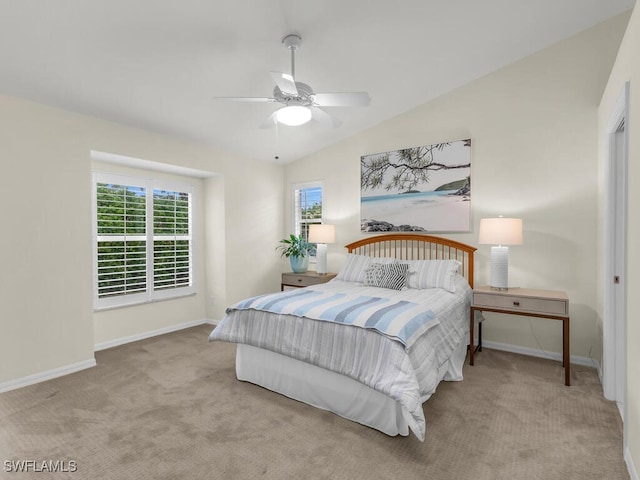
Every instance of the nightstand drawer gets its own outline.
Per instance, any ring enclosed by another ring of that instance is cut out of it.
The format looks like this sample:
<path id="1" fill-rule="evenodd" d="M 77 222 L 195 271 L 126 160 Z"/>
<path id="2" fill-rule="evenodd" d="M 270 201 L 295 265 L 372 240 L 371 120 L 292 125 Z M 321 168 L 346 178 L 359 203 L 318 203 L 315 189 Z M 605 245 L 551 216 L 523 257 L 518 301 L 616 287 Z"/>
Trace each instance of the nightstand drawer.
<path id="1" fill-rule="evenodd" d="M 474 293 L 473 302 L 477 307 L 498 308 L 554 315 L 568 315 L 568 302 L 561 300 L 549 299 L 512 295 L 496 295 L 490 294 Z"/>
<path id="2" fill-rule="evenodd" d="M 284 284 L 291 285 L 310 286 L 318 283 L 318 279 L 316 278 L 305 275 L 289 274 L 282 274 L 282 278 Z"/>
<path id="3" fill-rule="evenodd" d="M 298 273 L 288 272 L 282 273 L 281 280 L 281 290 L 284 290 L 284 287 L 294 288 L 298 288 L 321 284 L 325 283 L 336 277 L 336 273 L 319 274 L 313 271 L 309 271 L 302 273 Z"/>

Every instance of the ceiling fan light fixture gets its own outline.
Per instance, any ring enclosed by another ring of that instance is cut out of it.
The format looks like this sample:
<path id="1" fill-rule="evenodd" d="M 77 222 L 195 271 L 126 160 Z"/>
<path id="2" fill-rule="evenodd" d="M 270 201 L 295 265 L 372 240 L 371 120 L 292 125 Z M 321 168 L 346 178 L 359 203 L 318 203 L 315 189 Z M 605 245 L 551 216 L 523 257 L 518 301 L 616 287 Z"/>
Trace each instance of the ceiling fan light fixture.
<path id="1" fill-rule="evenodd" d="M 293 106 L 286 106 L 278 110 L 277 109 L 276 118 L 279 123 L 290 126 L 299 126 L 311 121 L 312 115 L 310 109 L 304 106 L 295 105 Z"/>

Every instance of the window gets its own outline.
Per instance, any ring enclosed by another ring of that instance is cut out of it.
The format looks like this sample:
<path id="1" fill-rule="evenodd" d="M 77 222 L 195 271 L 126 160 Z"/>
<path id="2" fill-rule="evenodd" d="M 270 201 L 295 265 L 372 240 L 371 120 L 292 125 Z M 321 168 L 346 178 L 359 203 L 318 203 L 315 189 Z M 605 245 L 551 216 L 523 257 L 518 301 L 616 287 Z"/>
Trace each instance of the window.
<path id="1" fill-rule="evenodd" d="M 161 182 L 147 179 L 102 173 L 94 173 L 94 233 L 95 263 L 94 308 L 102 308 L 126 305 L 185 295 L 193 293 L 192 214 L 192 185 Z"/>
<path id="2" fill-rule="evenodd" d="M 302 234 L 304 239 L 308 241 L 309 226 L 312 224 L 322 224 L 322 184 L 318 182 L 311 183 L 294 186 L 294 231 L 296 236 Z"/>

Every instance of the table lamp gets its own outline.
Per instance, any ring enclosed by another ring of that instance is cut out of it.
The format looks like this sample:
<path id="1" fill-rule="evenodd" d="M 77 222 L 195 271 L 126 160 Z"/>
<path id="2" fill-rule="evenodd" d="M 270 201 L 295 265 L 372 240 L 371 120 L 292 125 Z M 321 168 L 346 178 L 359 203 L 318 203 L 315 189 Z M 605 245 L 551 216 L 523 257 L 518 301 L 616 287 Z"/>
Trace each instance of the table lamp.
<path id="1" fill-rule="evenodd" d="M 496 218 L 485 218 L 480 220 L 479 235 L 479 244 L 493 244 L 491 251 L 491 287 L 500 290 L 508 290 L 508 263 L 509 249 L 508 245 L 521 245 L 523 240 L 522 219 L 498 217 Z"/>
<path id="2" fill-rule="evenodd" d="M 335 242 L 335 225 L 319 224 L 313 224 L 309 226 L 309 235 L 308 242 L 317 244 L 316 253 L 316 270 L 318 274 L 323 275 L 327 273 L 327 244 Z"/>

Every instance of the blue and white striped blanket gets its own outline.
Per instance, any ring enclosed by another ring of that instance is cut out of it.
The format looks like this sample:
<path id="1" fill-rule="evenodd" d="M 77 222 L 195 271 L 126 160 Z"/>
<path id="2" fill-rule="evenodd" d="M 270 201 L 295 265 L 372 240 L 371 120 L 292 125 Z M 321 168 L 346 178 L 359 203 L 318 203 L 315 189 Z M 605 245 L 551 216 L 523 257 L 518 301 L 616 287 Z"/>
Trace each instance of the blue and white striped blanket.
<path id="1" fill-rule="evenodd" d="M 307 288 L 263 295 L 246 299 L 228 308 L 227 312 L 252 309 L 271 313 L 292 315 L 317 320 L 340 323 L 375 330 L 393 340 L 398 340 L 407 350 L 426 331 L 439 323 L 434 313 L 423 305 L 405 300 L 396 300 L 387 298 L 338 292 L 328 292 Z"/>

